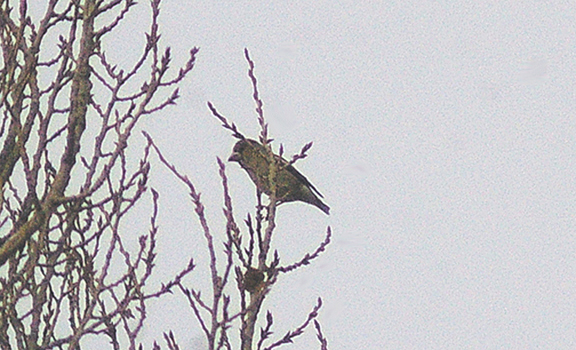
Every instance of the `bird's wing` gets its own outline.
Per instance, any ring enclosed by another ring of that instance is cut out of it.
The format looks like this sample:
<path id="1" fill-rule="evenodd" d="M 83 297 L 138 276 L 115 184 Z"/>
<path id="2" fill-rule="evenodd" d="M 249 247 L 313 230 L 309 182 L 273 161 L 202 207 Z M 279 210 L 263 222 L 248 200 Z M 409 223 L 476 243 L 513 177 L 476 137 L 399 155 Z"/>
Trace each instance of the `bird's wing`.
<path id="1" fill-rule="evenodd" d="M 307 178 L 303 175 L 295 168 L 291 165 L 286 166 L 286 170 L 297 178 L 297 179 L 308 187 L 320 197 L 323 198 L 323 195 L 311 184 Z M 287 164 L 288 162 L 284 159 L 278 156 L 276 157 L 280 158 L 283 165 Z"/>

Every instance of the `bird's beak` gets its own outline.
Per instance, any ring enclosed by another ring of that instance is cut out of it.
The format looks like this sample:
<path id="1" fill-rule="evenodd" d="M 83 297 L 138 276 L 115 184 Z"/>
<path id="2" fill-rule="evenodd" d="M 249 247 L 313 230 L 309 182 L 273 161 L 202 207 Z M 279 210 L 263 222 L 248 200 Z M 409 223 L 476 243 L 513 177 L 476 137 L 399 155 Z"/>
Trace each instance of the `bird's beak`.
<path id="1" fill-rule="evenodd" d="M 240 154 L 237 152 L 233 152 L 231 156 L 229 157 L 228 161 L 229 161 L 233 162 L 231 161 L 239 162 L 240 158 Z"/>

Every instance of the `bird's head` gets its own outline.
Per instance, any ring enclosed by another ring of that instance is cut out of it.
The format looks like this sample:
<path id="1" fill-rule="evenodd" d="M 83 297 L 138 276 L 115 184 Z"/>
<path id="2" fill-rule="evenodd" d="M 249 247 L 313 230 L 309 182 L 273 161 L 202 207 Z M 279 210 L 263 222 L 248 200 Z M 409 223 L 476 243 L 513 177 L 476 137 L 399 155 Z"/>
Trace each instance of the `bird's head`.
<path id="1" fill-rule="evenodd" d="M 248 162 L 260 161 L 266 158 L 266 151 L 264 147 L 258 142 L 254 140 L 250 139 L 242 139 L 235 144 L 233 151 L 231 155 L 228 160 L 237 162 L 241 164 Z"/>
<path id="2" fill-rule="evenodd" d="M 232 153 L 228 160 L 229 161 L 239 162 L 239 163 L 244 159 L 246 151 L 250 146 L 250 141 L 246 139 L 245 139 L 238 141 L 235 145 Z"/>

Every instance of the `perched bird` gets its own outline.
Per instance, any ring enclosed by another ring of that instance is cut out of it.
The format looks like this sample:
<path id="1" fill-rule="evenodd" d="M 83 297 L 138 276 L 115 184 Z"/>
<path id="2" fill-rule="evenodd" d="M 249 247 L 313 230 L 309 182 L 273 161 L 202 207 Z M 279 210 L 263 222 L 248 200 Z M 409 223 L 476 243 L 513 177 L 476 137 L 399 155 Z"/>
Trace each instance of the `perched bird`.
<path id="1" fill-rule="evenodd" d="M 323 197 L 319 192 L 306 178 L 284 159 L 277 155 L 273 155 L 277 160 L 280 168 L 276 176 L 276 198 L 279 203 L 295 201 L 302 201 L 314 205 L 327 214 L 329 214 L 330 209 L 326 204 L 321 201 L 319 197 Z M 263 145 L 254 140 L 248 139 L 243 139 L 236 143 L 229 161 L 234 161 L 239 163 L 246 171 L 259 190 L 270 196 L 271 194 L 271 185 L 269 177 L 270 165 L 266 149 Z"/>

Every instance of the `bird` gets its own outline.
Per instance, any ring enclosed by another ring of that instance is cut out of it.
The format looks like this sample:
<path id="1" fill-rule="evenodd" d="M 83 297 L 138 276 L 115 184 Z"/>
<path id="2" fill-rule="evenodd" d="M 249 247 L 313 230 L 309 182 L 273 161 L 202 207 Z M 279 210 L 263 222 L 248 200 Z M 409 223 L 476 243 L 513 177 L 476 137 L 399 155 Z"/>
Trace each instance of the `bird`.
<path id="1" fill-rule="evenodd" d="M 319 198 L 324 198 L 321 194 L 308 180 L 308 179 L 297 170 L 287 161 L 278 155 L 273 155 L 279 166 L 279 170 L 276 176 L 276 190 L 275 197 L 279 204 L 287 202 L 300 201 L 316 206 L 325 213 L 329 215 L 330 208 Z M 237 162 L 247 173 L 256 186 L 258 190 L 270 196 L 272 192 L 271 189 L 271 182 L 269 177 L 270 165 L 270 158 L 265 147 L 257 141 L 245 138 L 237 142 L 233 148 L 232 154 L 228 160 L 233 162 Z"/>

